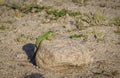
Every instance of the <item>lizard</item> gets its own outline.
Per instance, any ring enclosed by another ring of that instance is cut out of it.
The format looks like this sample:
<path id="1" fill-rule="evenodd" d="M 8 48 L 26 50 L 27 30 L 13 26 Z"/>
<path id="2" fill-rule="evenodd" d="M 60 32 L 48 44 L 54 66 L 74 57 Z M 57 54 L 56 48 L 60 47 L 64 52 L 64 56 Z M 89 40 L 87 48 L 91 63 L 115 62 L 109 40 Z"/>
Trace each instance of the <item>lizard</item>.
<path id="1" fill-rule="evenodd" d="M 48 31 L 48 32 L 44 34 L 41 36 L 40 36 L 36 39 L 35 48 L 36 48 L 34 52 L 34 54 L 31 60 L 31 61 L 35 58 L 40 46 L 41 42 L 46 39 L 49 39 L 56 33 L 52 31 Z"/>

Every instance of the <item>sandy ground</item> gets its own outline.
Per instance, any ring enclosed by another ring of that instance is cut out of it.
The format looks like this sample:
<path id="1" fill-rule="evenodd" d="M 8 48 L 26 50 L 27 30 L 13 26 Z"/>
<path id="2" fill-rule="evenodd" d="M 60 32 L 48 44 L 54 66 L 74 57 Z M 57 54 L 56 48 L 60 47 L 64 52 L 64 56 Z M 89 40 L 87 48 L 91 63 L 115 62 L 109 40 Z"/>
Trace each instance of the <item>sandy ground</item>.
<path id="1" fill-rule="evenodd" d="M 29 61 L 33 54 L 34 48 L 35 39 L 40 35 L 48 31 L 54 31 L 60 34 L 65 34 L 63 35 L 69 36 L 72 34 L 81 32 L 81 30 L 78 30 L 75 25 L 75 21 L 74 17 L 71 17 L 67 15 L 57 20 L 52 20 L 54 21 L 49 22 L 49 19 L 46 18 L 47 14 L 43 11 L 39 13 L 31 13 L 23 14 L 22 18 L 20 14 L 20 12 L 3 5 L 4 6 L 0 6 L 0 27 L 7 27 L 4 29 L 0 29 L 0 78 L 119 78 L 119 73 L 117 70 L 115 73 L 114 69 L 112 73 L 113 73 L 117 74 L 115 76 L 111 75 L 108 76 L 103 74 L 94 74 L 93 72 L 85 73 L 87 72 L 81 73 L 77 72 L 73 73 L 67 73 L 49 72 L 39 68 L 30 62 Z M 94 12 L 97 10 L 101 11 L 100 12 L 104 11 L 106 15 L 106 16 L 109 21 L 115 17 L 119 17 L 120 19 L 120 0 L 106 0 L 102 1 L 98 0 L 94 0 L 88 1 L 88 3 L 84 5 L 77 4 L 72 2 L 73 1 L 61 0 L 60 1 L 54 0 L 44 0 L 42 3 L 42 5 L 47 6 L 52 6 L 57 9 L 66 9 L 75 11 L 79 11 L 83 13 Z M 117 52 L 113 55 L 119 55 L 112 59 L 117 60 L 115 64 L 113 65 L 116 65 L 115 71 L 117 69 L 119 69 L 120 61 L 119 62 L 120 58 L 120 48 L 120 35 L 115 35 L 114 31 L 115 31 L 120 27 L 118 26 L 112 26 L 112 24 L 110 24 L 106 26 L 98 26 L 98 28 L 92 27 L 90 26 L 83 30 L 83 32 L 86 31 L 91 32 L 91 29 L 94 29 L 97 33 L 97 29 L 99 32 L 99 29 L 102 30 L 110 35 L 112 35 L 111 37 L 107 37 L 108 41 L 112 41 L 117 44 L 117 48 L 115 45 L 116 48 L 111 49 L 111 51 L 113 50 Z M 86 46 L 90 46 L 92 47 L 90 43 L 86 43 Z M 110 30 L 108 31 L 107 32 L 107 27 Z M 94 46 L 98 45 L 96 44 L 97 45 L 92 45 Z M 89 42 L 91 41 L 89 40 L 88 40 Z M 102 53 L 103 52 L 99 53 L 102 54 Z M 111 38 L 114 37 L 116 38 Z"/>

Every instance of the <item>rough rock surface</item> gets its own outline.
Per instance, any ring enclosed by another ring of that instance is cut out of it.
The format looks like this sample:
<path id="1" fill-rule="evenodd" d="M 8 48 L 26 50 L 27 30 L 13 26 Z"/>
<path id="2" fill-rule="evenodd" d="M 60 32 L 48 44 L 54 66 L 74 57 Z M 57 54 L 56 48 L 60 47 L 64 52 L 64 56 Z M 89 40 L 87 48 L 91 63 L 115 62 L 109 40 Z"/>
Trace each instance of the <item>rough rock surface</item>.
<path id="1" fill-rule="evenodd" d="M 42 43 L 38 52 L 36 56 L 36 62 L 39 67 L 43 67 L 43 68 L 52 70 L 57 71 L 65 69 L 68 69 L 72 67 L 78 67 L 84 64 L 86 64 L 92 61 L 92 58 L 90 56 L 89 50 L 84 46 L 85 45 L 77 41 L 73 40 L 69 38 L 67 38 L 61 35 L 56 35 L 50 40 L 46 40 L 42 42 L 44 43 Z"/>

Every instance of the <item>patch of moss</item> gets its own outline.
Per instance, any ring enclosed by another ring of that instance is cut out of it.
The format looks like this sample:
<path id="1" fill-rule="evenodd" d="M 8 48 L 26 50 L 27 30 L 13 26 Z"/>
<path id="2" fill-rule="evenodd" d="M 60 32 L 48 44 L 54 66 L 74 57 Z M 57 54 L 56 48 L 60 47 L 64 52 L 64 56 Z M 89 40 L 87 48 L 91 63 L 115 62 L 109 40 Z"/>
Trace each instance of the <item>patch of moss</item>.
<path id="1" fill-rule="evenodd" d="M 61 17 L 66 15 L 67 14 L 71 16 L 76 16 L 82 14 L 79 12 L 72 12 L 74 11 L 64 9 L 60 10 L 56 9 L 51 9 L 53 10 L 47 10 L 47 14 L 50 15 L 54 15 L 56 17 Z"/>
<path id="2" fill-rule="evenodd" d="M 22 33 L 20 34 L 19 34 L 18 38 L 15 40 L 20 43 L 24 43 L 29 40 L 35 40 L 35 38 L 31 35 L 26 35 Z"/>
<path id="3" fill-rule="evenodd" d="M 74 16 L 81 15 L 81 12 L 78 11 L 74 12 L 73 11 L 69 11 L 68 13 L 70 16 Z"/>
<path id="4" fill-rule="evenodd" d="M 106 70 L 102 70 L 98 72 L 94 72 L 94 74 L 100 75 L 104 75 L 105 71 Z"/>
<path id="5" fill-rule="evenodd" d="M 26 42 L 24 38 L 20 37 L 15 40 L 19 43 L 25 43 Z"/>
<path id="6" fill-rule="evenodd" d="M 113 71 L 110 73 L 114 76 L 115 76 L 119 73 L 118 72 L 117 70 Z"/>
<path id="7" fill-rule="evenodd" d="M 8 21 L 4 21 L 4 23 L 12 24 L 13 22 L 10 20 L 6 20 Z"/>
<path id="8" fill-rule="evenodd" d="M 35 13 L 41 12 L 43 10 L 48 10 L 52 8 L 51 6 L 41 6 L 34 3 L 30 4 L 22 8 L 21 11 L 24 13 L 28 13 L 33 11 L 33 9 Z"/>
<path id="9" fill-rule="evenodd" d="M 99 75 L 103 75 L 105 72 L 105 70 L 103 70 L 98 73 Z"/>
<path id="10" fill-rule="evenodd" d="M 83 23 L 82 16 L 77 17 L 75 18 L 76 24 L 76 28 L 78 29 L 82 29 L 84 25 Z"/>
<path id="11" fill-rule="evenodd" d="M 5 26 L 1 26 L 0 29 L 1 30 L 5 30 L 9 28 Z"/>
<path id="12" fill-rule="evenodd" d="M 106 20 L 106 15 L 105 17 L 104 13 L 100 13 L 100 11 L 96 11 L 95 13 L 89 12 L 91 13 L 85 14 L 83 15 L 88 19 L 83 20 L 85 21 L 89 24 L 93 26 L 106 25 L 107 25 Z"/>
<path id="13" fill-rule="evenodd" d="M 17 10 L 16 13 L 16 17 L 20 18 L 24 16 L 24 15 L 21 11 Z"/>
<path id="14" fill-rule="evenodd" d="M 114 32 L 120 35 L 120 30 L 119 28 L 117 31 Z"/>
<path id="15" fill-rule="evenodd" d="M 36 4 L 33 3 L 28 5 L 27 6 L 22 8 L 21 11 L 24 13 L 28 13 L 33 11 L 33 9 L 35 13 L 40 12 L 44 9 L 45 9 L 45 7 L 36 5 Z"/>
<path id="16" fill-rule="evenodd" d="M 79 38 L 83 36 L 83 34 L 81 34 L 79 35 L 75 34 L 70 36 L 71 39 L 75 38 Z"/>
<path id="17" fill-rule="evenodd" d="M 102 32 L 97 32 L 93 31 L 92 34 L 93 34 L 95 38 L 100 39 L 102 39 L 104 36 Z"/>
<path id="18" fill-rule="evenodd" d="M 120 26 L 120 18 L 119 17 L 115 17 L 114 19 L 113 17 L 113 25 L 118 26 Z"/>
<path id="19" fill-rule="evenodd" d="M 81 5 L 85 5 L 86 4 L 88 0 L 71 0 L 75 3 L 77 3 Z"/>
<path id="20" fill-rule="evenodd" d="M 35 13 L 40 12 L 44 9 L 48 9 L 49 5 L 48 7 L 40 6 L 34 3 L 31 3 L 31 4 L 24 6 L 20 6 L 16 4 L 12 4 L 11 6 L 7 6 L 11 8 L 11 9 L 18 10 L 23 13 L 29 13 L 33 11 L 33 9 Z"/>
<path id="21" fill-rule="evenodd" d="M 7 7 L 10 7 L 12 9 L 17 10 L 15 9 L 20 10 L 22 9 L 22 7 L 16 4 L 12 4 L 13 5 Z"/>
<path id="22" fill-rule="evenodd" d="M 73 34 L 75 35 L 71 35 L 69 38 L 73 39 L 78 38 L 83 38 L 84 41 L 87 41 L 88 39 L 88 35 L 80 34 L 81 35 Z"/>

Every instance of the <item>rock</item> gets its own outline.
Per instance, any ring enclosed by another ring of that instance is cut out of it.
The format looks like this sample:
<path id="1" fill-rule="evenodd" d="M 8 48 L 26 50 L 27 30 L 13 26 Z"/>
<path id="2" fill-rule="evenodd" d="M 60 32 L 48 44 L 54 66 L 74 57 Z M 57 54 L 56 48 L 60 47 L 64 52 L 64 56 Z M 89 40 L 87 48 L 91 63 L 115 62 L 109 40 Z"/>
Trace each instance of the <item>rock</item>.
<path id="1" fill-rule="evenodd" d="M 87 48 L 79 42 L 63 36 L 61 35 L 56 35 L 52 37 L 51 40 L 45 40 L 42 42 L 38 52 L 37 51 L 36 60 L 36 64 L 39 65 L 37 66 L 48 70 L 59 71 L 64 70 L 74 67 L 80 67 L 80 66 L 88 63 L 92 61 L 92 59 L 89 52 Z"/>

